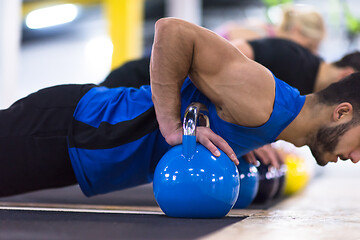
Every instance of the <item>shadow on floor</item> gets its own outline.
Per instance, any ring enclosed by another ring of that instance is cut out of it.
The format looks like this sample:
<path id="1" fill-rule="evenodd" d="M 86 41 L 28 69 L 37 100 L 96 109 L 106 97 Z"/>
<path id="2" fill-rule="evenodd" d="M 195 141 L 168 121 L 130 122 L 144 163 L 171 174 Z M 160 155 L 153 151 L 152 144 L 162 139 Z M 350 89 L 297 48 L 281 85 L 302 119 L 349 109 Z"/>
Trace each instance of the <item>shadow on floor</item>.
<path id="1" fill-rule="evenodd" d="M 78 185 L 64 188 L 39 191 L 5 198 L 0 198 L 0 202 L 23 203 L 28 203 L 73 204 L 98 205 L 127 206 L 132 206 L 136 207 L 139 206 L 154 207 L 158 206 L 154 197 L 152 188 L 152 184 L 148 184 L 137 187 L 92 197 L 89 198 L 83 195 Z M 257 209 L 266 210 L 276 205 L 286 197 L 281 197 L 261 204 L 253 204 L 248 207 L 248 209 Z"/>
<path id="2" fill-rule="evenodd" d="M 78 185 L 64 188 L 39 191 L 5 198 L 0 198 L 0 202 L 20 202 L 43 203 L 77 204 L 85 204 L 108 205 L 136 206 L 157 206 L 157 204 L 153 194 L 152 184 L 145 185 L 120 191 L 110 193 L 96 196 L 88 198 L 89 197 L 84 196 Z"/>
<path id="3" fill-rule="evenodd" d="M 227 226 L 245 219 L 247 217 L 227 217 L 220 219 L 188 219 L 172 218 L 161 215 L 119 214 L 93 213 L 46 212 L 38 211 L 28 211 L 0 210 L 0 239 L 89 239 L 87 240 L 95 239 L 195 239 L 213 232 Z"/>

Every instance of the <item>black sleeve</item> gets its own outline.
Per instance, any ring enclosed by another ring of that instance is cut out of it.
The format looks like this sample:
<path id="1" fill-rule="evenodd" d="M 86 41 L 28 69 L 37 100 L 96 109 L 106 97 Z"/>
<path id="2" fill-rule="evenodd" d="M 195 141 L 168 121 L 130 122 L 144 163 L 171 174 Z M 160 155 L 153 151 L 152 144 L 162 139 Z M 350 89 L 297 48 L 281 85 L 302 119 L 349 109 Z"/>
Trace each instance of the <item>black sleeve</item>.
<path id="1" fill-rule="evenodd" d="M 100 85 L 100 86 L 104 86 L 109 88 L 122 87 L 132 87 L 139 88 L 143 85 L 150 85 L 150 72 L 149 74 L 150 57 L 146 57 L 141 59 L 128 62 L 116 69 L 112 71 Z"/>
<path id="2" fill-rule="evenodd" d="M 258 40 L 249 41 L 254 53 L 254 60 L 266 67 L 278 78 L 284 81 L 295 88 L 299 89 L 300 93 L 304 95 L 313 92 L 314 87 L 320 63 L 322 61 L 320 57 L 316 56 L 303 47 L 291 41 L 278 38 L 266 38 Z"/>

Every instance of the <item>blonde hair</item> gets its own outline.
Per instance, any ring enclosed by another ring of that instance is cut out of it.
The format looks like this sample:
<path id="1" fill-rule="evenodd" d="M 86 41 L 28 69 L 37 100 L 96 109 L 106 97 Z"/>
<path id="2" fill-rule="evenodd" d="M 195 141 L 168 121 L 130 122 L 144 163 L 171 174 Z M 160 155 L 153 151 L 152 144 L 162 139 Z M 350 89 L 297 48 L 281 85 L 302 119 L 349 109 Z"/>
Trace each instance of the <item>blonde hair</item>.
<path id="1" fill-rule="evenodd" d="M 324 21 L 320 13 L 315 10 L 309 6 L 305 5 L 287 6 L 283 7 L 283 17 L 281 22 L 279 26 L 279 30 L 283 32 L 290 32 L 293 27 L 297 27 L 302 35 L 311 39 L 318 40 L 322 40 L 325 36 L 325 26 Z"/>

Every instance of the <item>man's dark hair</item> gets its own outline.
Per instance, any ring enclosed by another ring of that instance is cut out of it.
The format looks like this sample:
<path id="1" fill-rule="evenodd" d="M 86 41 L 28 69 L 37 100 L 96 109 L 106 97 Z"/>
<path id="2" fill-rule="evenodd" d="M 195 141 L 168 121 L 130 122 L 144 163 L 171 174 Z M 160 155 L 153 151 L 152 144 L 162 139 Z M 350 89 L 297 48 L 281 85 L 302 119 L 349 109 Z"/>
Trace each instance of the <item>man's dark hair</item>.
<path id="1" fill-rule="evenodd" d="M 330 85 L 326 88 L 314 94 L 317 96 L 318 102 L 323 104 L 330 105 L 341 104 L 339 103 L 346 102 L 352 104 L 354 112 L 358 116 L 360 113 L 360 72 L 356 72 L 339 81 L 334 83 Z"/>
<path id="2" fill-rule="evenodd" d="M 338 67 L 351 67 L 356 71 L 360 71 L 360 53 L 359 51 L 355 51 L 355 52 L 347 54 L 343 58 L 338 61 L 337 61 L 332 64 Z"/>

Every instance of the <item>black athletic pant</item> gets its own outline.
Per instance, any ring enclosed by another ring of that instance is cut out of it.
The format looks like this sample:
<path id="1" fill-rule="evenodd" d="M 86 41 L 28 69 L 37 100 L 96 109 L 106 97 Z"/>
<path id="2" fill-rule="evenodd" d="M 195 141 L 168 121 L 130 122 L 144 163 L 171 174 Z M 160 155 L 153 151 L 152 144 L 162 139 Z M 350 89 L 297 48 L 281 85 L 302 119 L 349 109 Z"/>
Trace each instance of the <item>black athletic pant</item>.
<path id="1" fill-rule="evenodd" d="M 47 188 L 62 187 L 78 183 L 73 172 L 67 149 L 67 137 L 74 110 L 79 100 L 93 85 L 63 85 L 44 89 L 30 95 L 16 102 L 12 106 L 5 110 L 0 110 L 0 197 L 12 195 Z"/>
<path id="2" fill-rule="evenodd" d="M 67 137 L 73 113 L 81 97 L 91 88 L 96 85 L 64 85 L 41 90 L 13 104 L 8 110 L 0 110 L 0 197 L 42 189 L 67 186 L 77 183 L 68 154 L 67 143 Z M 150 58 L 146 57 L 138 60 L 128 62 L 111 72 L 107 78 L 99 85 L 111 88 L 120 87 L 131 87 L 140 88 L 141 86 L 150 84 L 150 76 L 149 72 Z"/>
<path id="3" fill-rule="evenodd" d="M 67 137 L 73 113 L 79 100 L 93 85 L 64 85 L 44 89 L 30 95 L 16 102 L 9 108 L 0 112 L 0 197 L 12 195 L 42 189 L 67 186 L 77 183 L 72 168 L 68 154 L 67 145 Z M 139 88 L 143 85 L 150 85 L 150 79 L 149 68 L 150 62 L 150 58 L 146 57 L 138 60 L 131 61 L 112 71 L 101 85 L 111 88 L 123 86 Z"/>

